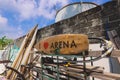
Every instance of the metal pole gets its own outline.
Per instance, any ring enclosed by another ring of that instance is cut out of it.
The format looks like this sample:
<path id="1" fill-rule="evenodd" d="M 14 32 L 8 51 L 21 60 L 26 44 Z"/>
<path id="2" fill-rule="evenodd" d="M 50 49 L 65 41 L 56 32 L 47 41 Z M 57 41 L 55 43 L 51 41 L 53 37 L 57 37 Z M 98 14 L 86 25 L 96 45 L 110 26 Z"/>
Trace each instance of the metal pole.
<path id="1" fill-rule="evenodd" d="M 84 1 L 80 0 L 81 9 L 81 13 L 83 11 L 82 2 Z"/>
<path id="2" fill-rule="evenodd" d="M 84 79 L 87 80 L 87 76 L 86 69 L 86 64 L 85 60 L 86 56 L 85 58 L 85 52 L 83 52 L 83 63 L 84 75 Z"/>
<path id="3" fill-rule="evenodd" d="M 59 80 L 59 75 L 60 77 L 59 72 L 59 64 L 57 64 L 57 80 Z M 57 63 L 59 63 L 58 59 L 60 58 L 57 56 Z"/>
<path id="4" fill-rule="evenodd" d="M 52 67 L 52 72 L 53 72 L 53 65 Z M 52 59 L 54 62 L 53 58 L 53 54 L 52 57 Z M 53 73 L 52 73 L 52 74 L 53 74 Z"/>
<path id="5" fill-rule="evenodd" d="M 91 66 L 93 66 L 92 56 L 90 57 L 91 59 Z M 94 80 L 94 77 L 92 77 L 92 80 Z"/>

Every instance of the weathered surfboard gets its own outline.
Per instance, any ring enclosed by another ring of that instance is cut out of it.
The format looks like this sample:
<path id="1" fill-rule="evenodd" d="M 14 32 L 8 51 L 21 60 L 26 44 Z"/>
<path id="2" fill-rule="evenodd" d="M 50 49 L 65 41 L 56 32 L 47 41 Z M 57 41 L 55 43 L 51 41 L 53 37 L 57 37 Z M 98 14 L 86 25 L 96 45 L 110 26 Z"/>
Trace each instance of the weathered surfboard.
<path id="1" fill-rule="evenodd" d="M 37 30 L 38 29 L 36 29 L 31 41 L 29 45 L 26 50 L 22 60 L 21 65 L 26 65 L 28 62 L 30 57 L 30 53 L 32 49 L 36 38 Z M 19 69 L 23 71 L 20 72 L 24 72 L 24 69 Z"/>
<path id="2" fill-rule="evenodd" d="M 38 25 L 36 25 L 26 36 L 23 41 L 19 51 L 18 52 L 18 53 L 11 67 L 15 69 L 17 69 L 21 62 L 23 54 L 24 53 L 26 48 L 28 44 L 28 42 L 31 38 L 35 31 Z M 10 69 L 7 73 L 7 76 L 5 76 L 9 79 L 12 74 L 12 71 Z"/>
<path id="3" fill-rule="evenodd" d="M 36 49 L 44 53 L 49 54 L 54 54 L 55 50 L 58 50 L 59 52 L 59 54 L 79 54 L 80 52 L 88 50 L 89 44 L 88 38 L 87 35 L 81 34 L 60 34 L 62 35 L 57 35 L 45 38 L 39 41 L 35 46 Z"/>
<path id="4" fill-rule="evenodd" d="M 34 33 L 33 36 L 32 36 L 30 41 L 24 53 L 24 55 L 23 55 L 21 60 L 20 65 L 19 65 L 17 70 L 22 73 L 23 71 L 24 73 L 24 68 L 21 67 L 21 65 L 25 65 L 28 64 L 28 61 L 30 57 L 30 53 L 32 48 L 33 48 L 33 44 L 34 44 L 37 32 L 37 28 L 36 28 Z M 13 79 L 17 78 L 15 77 L 14 75 Z"/>
<path id="5" fill-rule="evenodd" d="M 26 65 L 27 64 L 30 57 L 29 58 L 31 50 L 35 41 L 35 38 L 37 33 L 37 29 L 36 29 L 32 37 L 31 38 L 31 39 L 28 45 L 25 50 L 24 55 L 23 55 L 21 60 L 19 64 L 17 66 L 16 70 L 17 70 L 22 73 L 23 71 L 24 73 L 24 68 L 21 67 L 21 65 Z M 13 74 L 13 77 L 11 78 L 12 80 L 16 79 L 17 74 Z"/>

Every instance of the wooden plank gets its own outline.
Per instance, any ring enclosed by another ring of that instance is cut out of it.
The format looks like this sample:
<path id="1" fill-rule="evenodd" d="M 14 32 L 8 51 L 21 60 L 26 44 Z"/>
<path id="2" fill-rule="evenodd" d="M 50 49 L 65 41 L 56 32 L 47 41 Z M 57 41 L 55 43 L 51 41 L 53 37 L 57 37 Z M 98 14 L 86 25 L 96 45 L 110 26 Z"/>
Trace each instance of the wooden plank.
<path id="1" fill-rule="evenodd" d="M 89 73 L 89 77 L 90 76 L 104 80 L 120 80 L 120 74 L 109 73 L 105 72 L 100 72 L 96 69 L 91 70 L 87 70 L 89 68 L 86 68 L 86 73 L 87 71 Z M 84 70 L 83 69 L 79 69 L 70 67 L 66 67 L 62 66 L 59 65 L 59 69 L 62 73 L 65 72 L 65 73 L 78 78 L 77 76 L 81 76 L 81 74 L 84 74 Z M 51 66 L 55 67 L 58 65 L 51 64 L 47 64 L 45 63 L 46 66 Z M 78 65 L 78 67 L 79 67 L 79 66 Z M 86 65 L 86 67 L 87 67 L 87 66 Z M 91 65 L 91 67 L 92 67 L 92 66 Z"/>
<path id="2" fill-rule="evenodd" d="M 29 37 L 28 42 L 24 52 L 23 51 L 23 55 L 20 56 L 21 58 L 15 68 L 17 69 L 15 70 L 19 70 L 17 71 L 22 72 L 18 69 L 20 69 L 22 61 L 25 55 L 26 50 L 29 48 L 30 44 L 34 44 L 32 43 L 31 43 L 34 38 L 32 37 L 36 36 L 37 28 L 37 26 L 35 26 L 34 32 L 33 32 L 31 36 L 30 34 L 30 39 Z M 13 73 L 12 78 L 10 79 L 15 80 L 17 76 L 17 74 L 16 73 Z M 30 56 L 25 57 L 28 59 L 29 57 Z M 31 51 L 30 49 L 29 52 Z M 35 34 L 35 35 L 34 36 L 34 34 Z M 31 39 L 32 39 L 32 40 L 31 41 Z"/>
<path id="3" fill-rule="evenodd" d="M 120 74 L 112 73 L 104 72 L 103 74 L 106 76 L 115 78 L 120 80 Z"/>
<path id="4" fill-rule="evenodd" d="M 81 79 L 84 80 L 84 76 L 80 73 L 78 73 L 72 72 L 68 70 L 66 71 L 62 69 L 61 68 L 60 73 L 71 76 L 75 77 L 81 80 Z"/>
<path id="5" fill-rule="evenodd" d="M 79 75 L 79 76 L 76 76 L 74 72 L 68 72 L 70 75 L 66 74 L 65 71 L 62 71 L 61 69 L 59 73 L 61 75 L 59 77 L 60 80 L 68 80 L 68 78 L 66 77 L 65 76 L 68 76 L 70 80 L 74 80 L 75 79 L 75 80 L 78 80 L 78 78 L 83 79 L 82 76 Z M 57 78 L 57 71 L 53 71 L 53 74 L 48 74 L 46 69 L 44 69 L 45 70 L 44 75 L 48 76 L 48 77 L 51 77 L 55 79 Z M 71 78 L 73 78 L 71 79 Z M 54 73 L 55 73 L 55 74 Z M 64 77 L 63 77 L 64 76 Z M 44 79 L 43 80 L 44 80 Z"/>
<path id="6" fill-rule="evenodd" d="M 104 68 L 105 67 L 95 66 L 91 66 L 87 65 L 86 68 L 87 69 L 93 71 L 99 72 L 103 72 Z M 69 67 L 80 69 L 83 69 L 83 65 L 80 65 L 70 64 Z"/>
<path id="7" fill-rule="evenodd" d="M 120 75 L 111 73 L 107 74 L 109 73 L 100 73 L 92 72 L 88 75 L 90 76 L 104 80 L 120 80 Z M 85 77 L 81 75 L 85 73 L 84 72 L 82 73 L 77 73 L 69 70 L 65 70 L 61 69 L 60 71 L 63 73 L 70 74 L 68 75 L 73 76 L 78 78 L 82 78 Z M 112 76 L 110 75 L 108 74 L 112 74 Z"/>
<path id="8" fill-rule="evenodd" d="M 2 60 L 1 62 L 0 60 L 0 64 L 3 63 L 1 64 L 6 63 L 10 63 L 12 61 L 8 60 Z"/>
<path id="9" fill-rule="evenodd" d="M 18 53 L 14 61 L 13 62 L 12 66 L 11 67 L 16 69 L 15 66 L 16 68 L 16 64 L 18 64 L 22 57 L 23 52 L 24 54 L 25 49 L 28 44 L 27 44 L 29 39 L 31 36 L 31 34 L 32 36 L 34 32 L 37 27 L 37 26 L 33 28 L 26 36 L 23 41 L 19 51 L 18 52 Z M 10 70 L 7 72 L 7 76 L 5 76 L 9 79 L 12 73 L 12 70 Z"/>
<path id="10" fill-rule="evenodd" d="M 59 49 L 59 54 L 79 54 L 80 52 L 88 50 L 89 44 L 88 37 L 86 35 L 80 34 L 60 34 L 62 35 L 57 35 L 45 38 L 39 41 L 35 46 L 35 48 L 39 50 L 39 51 L 44 53 L 49 54 L 55 53 L 55 50 L 58 49 Z"/>
<path id="11" fill-rule="evenodd" d="M 37 31 L 37 29 L 36 29 L 31 41 L 27 49 L 26 50 L 22 60 L 21 65 L 26 65 L 28 62 L 30 55 L 31 50 L 33 47 L 34 42 L 35 42 Z M 24 70 L 23 70 L 20 72 L 24 72 Z"/>
<path id="12" fill-rule="evenodd" d="M 68 67 L 68 70 L 79 72 L 83 72 L 83 66 L 82 65 L 76 66 L 70 65 L 72 66 L 67 67 L 59 65 L 60 68 L 64 68 L 67 69 Z M 86 68 L 88 72 L 92 71 L 93 72 L 103 72 L 103 68 L 99 67 L 88 66 L 87 64 Z M 46 63 L 43 65 L 56 67 L 58 65 L 52 64 L 46 64 Z"/>
<path id="13" fill-rule="evenodd" d="M 120 74 L 111 73 L 105 72 L 104 73 L 100 74 L 102 73 L 91 73 L 90 76 L 102 79 L 102 80 L 120 80 Z M 104 78 L 105 79 L 103 79 L 103 78 Z"/>
<path id="14" fill-rule="evenodd" d="M 23 55 L 21 60 L 16 69 L 17 70 L 22 73 L 23 73 L 24 69 L 24 67 L 22 71 L 21 70 L 21 65 L 25 65 L 27 64 L 30 57 L 31 50 L 35 41 L 35 39 L 37 32 L 37 26 L 34 32 L 32 37 L 31 35 L 31 37 L 32 41 L 31 39 L 24 53 L 24 55 Z M 12 80 L 14 80 L 16 78 L 17 74 L 15 74 L 14 76 L 13 74 Z M 23 64 L 23 63 L 24 63 L 25 64 Z"/>

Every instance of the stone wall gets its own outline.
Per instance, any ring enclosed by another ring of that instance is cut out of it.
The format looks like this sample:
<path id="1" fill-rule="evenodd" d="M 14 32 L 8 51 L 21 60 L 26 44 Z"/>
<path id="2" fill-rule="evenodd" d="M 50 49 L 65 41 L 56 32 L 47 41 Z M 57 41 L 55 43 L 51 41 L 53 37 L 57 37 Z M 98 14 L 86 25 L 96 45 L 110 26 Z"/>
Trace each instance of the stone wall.
<path id="1" fill-rule="evenodd" d="M 97 7 L 87 11 L 79 14 L 71 18 L 64 20 L 61 21 L 51 25 L 44 27 L 46 28 L 39 29 L 37 36 L 37 41 L 38 41 L 42 38 L 54 35 L 68 33 L 79 33 L 86 34 L 90 37 L 104 37 L 106 36 L 106 32 L 104 31 L 108 30 L 109 30 L 109 31 L 114 29 L 117 30 L 117 31 L 120 36 L 120 31 L 119 33 L 120 27 L 120 19 L 118 9 L 117 3 L 114 0 L 113 2 L 109 2 Z"/>
<path id="2" fill-rule="evenodd" d="M 107 38 L 107 33 L 106 31 L 116 30 L 119 36 L 120 36 L 120 18 L 119 14 L 120 14 L 118 10 L 120 10 L 117 8 L 119 8 L 116 1 L 111 1 L 113 2 L 108 2 L 104 4 L 89 10 L 76 15 L 68 19 L 63 20 L 59 22 L 53 24 L 45 27 L 38 30 L 36 41 L 37 42 L 41 39 L 46 37 L 59 34 L 72 33 L 80 33 L 88 35 L 90 37 L 100 37 Z"/>

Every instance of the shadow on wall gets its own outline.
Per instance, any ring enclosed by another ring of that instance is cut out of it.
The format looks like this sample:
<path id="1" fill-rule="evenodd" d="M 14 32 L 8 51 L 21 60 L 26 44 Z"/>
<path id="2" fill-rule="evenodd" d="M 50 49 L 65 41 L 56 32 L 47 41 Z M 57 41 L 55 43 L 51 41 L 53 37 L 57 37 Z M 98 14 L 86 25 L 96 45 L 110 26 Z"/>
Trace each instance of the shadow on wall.
<path id="1" fill-rule="evenodd" d="M 110 72 L 115 73 L 116 73 L 120 74 L 120 64 L 118 60 L 118 58 L 109 58 L 110 68 Z"/>
<path id="2" fill-rule="evenodd" d="M 62 34 L 60 33 L 62 33 L 64 28 L 60 27 L 57 27 L 61 24 L 60 23 L 59 21 L 55 26 L 54 24 L 54 32 L 53 30 L 52 35 Z"/>

